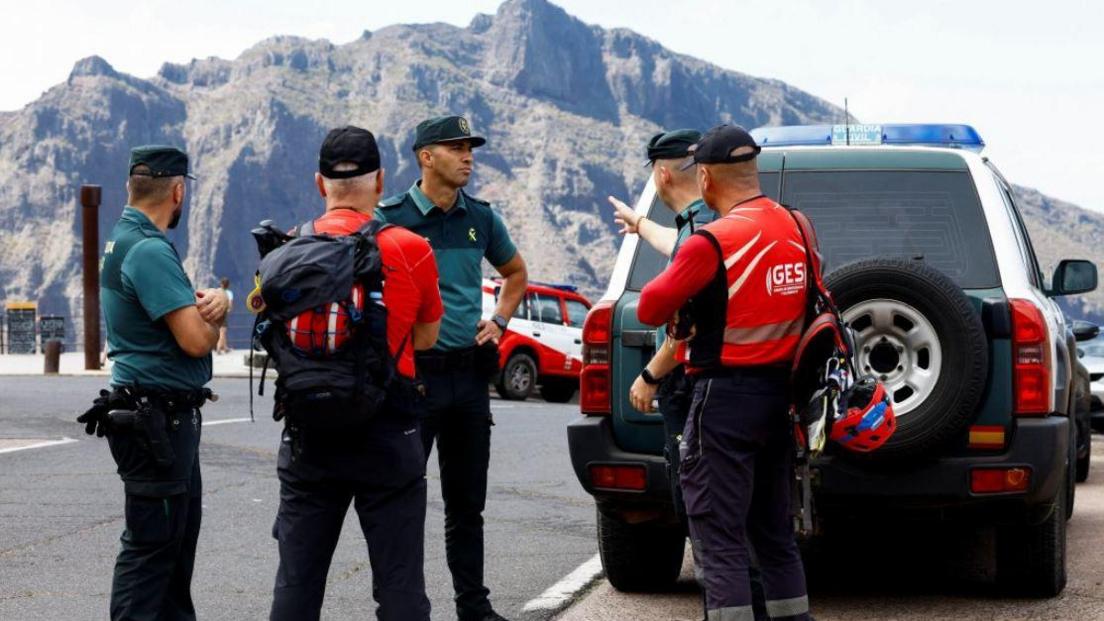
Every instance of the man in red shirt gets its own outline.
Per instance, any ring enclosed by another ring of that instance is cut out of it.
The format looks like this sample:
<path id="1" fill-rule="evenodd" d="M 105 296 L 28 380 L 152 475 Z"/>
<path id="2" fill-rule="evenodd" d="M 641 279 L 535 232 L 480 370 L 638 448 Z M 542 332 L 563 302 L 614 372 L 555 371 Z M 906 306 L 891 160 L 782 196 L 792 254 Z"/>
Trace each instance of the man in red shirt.
<path id="1" fill-rule="evenodd" d="M 805 621 L 810 618 L 803 567 L 790 520 L 793 444 L 788 416 L 788 373 L 804 324 L 806 301 L 806 252 L 801 233 L 789 211 L 761 194 L 755 158 L 760 151 L 749 134 L 738 126 L 721 125 L 707 132 L 695 146 L 691 164 L 698 163 L 698 181 L 706 204 L 718 213 L 719 219 L 698 229 L 683 245 L 669 267 L 641 291 L 637 315 L 644 324 L 658 325 L 677 319 L 668 331 L 681 340 L 676 359 L 652 374 L 662 377 L 681 361 L 696 379 L 690 412 L 679 448 L 682 458 L 680 475 L 693 545 L 705 587 L 707 619 L 752 619 L 748 539 L 760 562 L 767 612 L 772 620 Z"/>
<path id="2" fill-rule="evenodd" d="M 384 275 L 383 302 L 387 310 L 387 340 L 400 377 L 388 397 L 384 411 L 375 417 L 367 430 L 352 437 L 285 429 L 277 463 L 282 495 L 273 533 L 279 544 L 280 561 L 270 619 L 302 620 L 319 619 L 329 567 L 350 502 L 355 506 L 368 547 L 379 620 L 429 620 L 430 605 L 425 592 L 423 568 L 426 498 L 425 459 L 416 419 L 419 395 L 414 384 L 414 350 L 426 350 L 435 344 L 443 311 L 435 259 L 429 243 L 404 228 L 391 226 L 376 235 Z M 314 232 L 341 235 L 354 233 L 371 220 L 383 189 L 384 174 L 374 136 L 366 130 L 351 126 L 332 130 L 321 146 L 316 184 L 325 204 L 325 214 L 313 221 Z"/>

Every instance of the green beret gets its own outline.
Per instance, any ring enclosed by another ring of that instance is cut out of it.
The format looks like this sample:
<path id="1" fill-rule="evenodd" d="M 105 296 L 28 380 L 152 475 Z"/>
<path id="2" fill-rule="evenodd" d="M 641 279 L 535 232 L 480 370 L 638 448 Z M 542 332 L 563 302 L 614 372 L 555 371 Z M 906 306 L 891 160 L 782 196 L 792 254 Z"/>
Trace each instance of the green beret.
<path id="1" fill-rule="evenodd" d="M 680 129 L 667 132 L 661 132 L 652 137 L 647 146 L 647 160 L 646 165 L 652 164 L 659 159 L 677 159 L 687 157 L 690 153 L 689 148 L 700 140 L 702 134 L 698 131 L 690 129 Z"/>
<path id="2" fill-rule="evenodd" d="M 136 173 L 146 176 L 155 177 L 167 177 L 184 176 L 195 180 L 193 175 L 189 173 L 187 154 L 181 150 L 174 147 L 161 145 L 145 145 L 131 149 L 130 157 L 129 174 L 134 174 L 134 168 L 142 164 L 149 168 L 149 172 Z"/>
<path id="3" fill-rule="evenodd" d="M 464 140 L 470 141 L 472 148 L 483 146 L 486 142 L 484 137 L 472 135 L 468 121 L 463 116 L 444 116 L 427 119 L 418 124 L 413 149 L 416 151 L 427 145 Z"/>

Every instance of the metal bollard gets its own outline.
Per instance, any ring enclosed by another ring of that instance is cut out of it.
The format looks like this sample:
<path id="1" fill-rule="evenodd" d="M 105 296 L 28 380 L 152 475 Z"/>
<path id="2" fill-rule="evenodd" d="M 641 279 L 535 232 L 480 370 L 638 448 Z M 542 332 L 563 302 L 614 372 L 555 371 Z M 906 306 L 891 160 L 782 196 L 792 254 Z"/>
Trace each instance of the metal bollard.
<path id="1" fill-rule="evenodd" d="M 60 357 L 62 346 L 62 342 L 57 340 L 50 340 L 45 343 L 44 349 L 45 355 L 45 363 L 44 374 L 49 375 L 55 375 L 59 373 L 60 361 Z"/>

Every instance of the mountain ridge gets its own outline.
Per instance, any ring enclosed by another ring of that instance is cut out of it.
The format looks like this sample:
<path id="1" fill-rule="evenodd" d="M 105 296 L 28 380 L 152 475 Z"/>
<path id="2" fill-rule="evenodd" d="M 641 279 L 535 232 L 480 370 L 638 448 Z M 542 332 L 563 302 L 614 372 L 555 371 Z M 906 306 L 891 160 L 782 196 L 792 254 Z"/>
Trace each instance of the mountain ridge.
<path id="1" fill-rule="evenodd" d="M 119 71 L 98 55 L 78 60 L 68 78 L 20 110 L 0 114 L 0 300 L 41 299 L 44 307 L 76 318 L 81 313 L 78 184 L 98 183 L 104 187 L 99 226 L 105 239 L 125 200 L 124 185 L 128 149 L 133 145 L 160 142 L 186 147 L 199 180 L 190 185 L 185 227 L 171 235 L 197 287 L 213 284 L 218 276 L 229 276 L 240 291 L 251 279 L 257 256 L 247 231 L 264 217 L 289 225 L 313 216 L 322 208 L 312 183 L 318 146 L 328 128 L 355 122 L 376 132 L 386 173 L 387 194 L 405 190 L 418 176 L 411 148 L 415 123 L 434 114 L 462 113 L 489 142 L 477 151 L 472 193 L 491 202 L 507 223 L 536 280 L 572 280 L 590 295 L 604 290 L 619 243 L 605 195 L 633 198 L 646 179 L 641 147 L 658 130 L 733 122 L 749 126 L 837 121 L 843 111 L 816 96 L 777 80 L 754 77 L 668 50 L 654 40 L 623 28 L 608 29 L 586 24 L 546 0 L 508 0 L 493 15 L 477 14 L 465 28 L 441 23 L 386 26 L 342 44 L 284 34 L 266 38 L 229 60 L 215 57 L 162 65 L 154 77 L 138 78 Z M 1044 222 L 1077 208 L 1045 196 L 1032 221 Z M 1080 248 L 1092 241 L 1067 235 L 1055 240 Z M 1104 310 L 1104 298 L 1092 298 L 1087 311 Z"/>

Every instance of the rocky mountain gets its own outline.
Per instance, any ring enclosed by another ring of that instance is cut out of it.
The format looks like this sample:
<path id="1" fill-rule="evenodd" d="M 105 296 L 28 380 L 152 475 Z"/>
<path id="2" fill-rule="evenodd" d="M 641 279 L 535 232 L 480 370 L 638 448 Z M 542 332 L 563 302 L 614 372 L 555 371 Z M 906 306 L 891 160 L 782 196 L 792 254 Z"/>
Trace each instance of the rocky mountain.
<path id="1" fill-rule="evenodd" d="M 1016 201 L 1022 212 L 1045 278 L 1049 281 L 1058 262 L 1063 259 L 1091 259 L 1104 273 L 1104 214 L 1083 209 L 1072 204 L 1049 197 L 1033 189 L 1015 186 Z M 1071 317 L 1087 319 L 1104 327 L 1104 287 L 1086 295 L 1066 298 L 1059 298 L 1059 302 Z"/>
<path id="2" fill-rule="evenodd" d="M 285 36 L 264 40 L 232 60 L 213 58 L 163 66 L 156 76 L 144 79 L 120 73 L 98 56 L 78 61 L 67 79 L 21 110 L 0 113 L 0 300 L 38 299 L 42 311 L 81 316 L 79 184 L 102 184 L 101 239 L 106 236 L 125 202 L 124 180 L 129 146 L 164 142 L 187 148 L 199 180 L 191 184 L 186 225 L 172 235 L 197 286 L 213 285 L 218 276 L 229 276 L 242 292 L 254 269 L 257 255 L 247 230 L 265 217 L 290 225 L 318 213 L 321 205 L 312 185 L 319 142 L 330 127 L 351 123 L 372 129 L 379 139 L 390 192 L 404 190 L 418 175 L 411 149 L 414 125 L 430 115 L 463 113 L 490 142 L 477 152 L 472 193 L 492 202 L 504 217 L 536 280 L 573 281 L 593 296 L 603 290 L 619 244 L 605 195 L 633 196 L 643 184 L 642 143 L 659 128 L 708 127 L 725 120 L 749 126 L 837 121 L 843 112 L 819 98 L 775 80 L 752 77 L 671 52 L 654 41 L 625 29 L 604 29 L 581 22 L 545 0 L 507 0 L 494 15 L 478 15 L 465 29 L 444 24 L 393 25 L 344 44 Z M 1033 227 L 1068 247 L 1099 254 L 1104 228 L 1101 218 L 1024 189 Z M 1104 310 L 1104 297 L 1087 298 L 1085 310 Z M 1067 225 L 1082 220 L 1087 224 L 1075 230 Z"/>
<path id="3" fill-rule="evenodd" d="M 415 124 L 431 114 L 464 113 L 490 143 L 478 152 L 473 193 L 492 202 L 505 218 L 536 279 L 576 281 L 591 293 L 598 292 L 612 267 L 618 243 L 605 195 L 630 196 L 642 186 L 641 145 L 662 127 L 704 127 L 728 120 L 749 126 L 837 119 L 840 111 L 823 101 L 778 81 L 751 77 L 674 53 L 633 32 L 586 25 L 545 0 L 509 0 L 493 15 L 478 15 L 466 29 L 443 24 L 398 25 L 367 33 L 347 44 L 280 36 L 261 42 L 233 60 L 213 58 L 163 66 L 156 77 L 142 79 L 120 73 L 98 56 L 78 61 L 69 78 L 20 111 L 0 114 L 0 299 L 39 299 L 44 310 L 80 315 L 78 187 L 81 182 L 102 184 L 101 236 L 106 235 L 125 201 L 123 185 L 129 146 L 159 141 L 187 148 L 199 180 L 192 185 L 186 226 L 173 236 L 197 285 L 227 274 L 241 287 L 257 262 L 247 230 L 265 216 L 290 225 L 318 212 L 320 204 L 312 185 L 318 145 L 329 127 L 355 122 L 378 135 L 390 190 L 403 190 L 417 178 L 411 146 Z"/>

